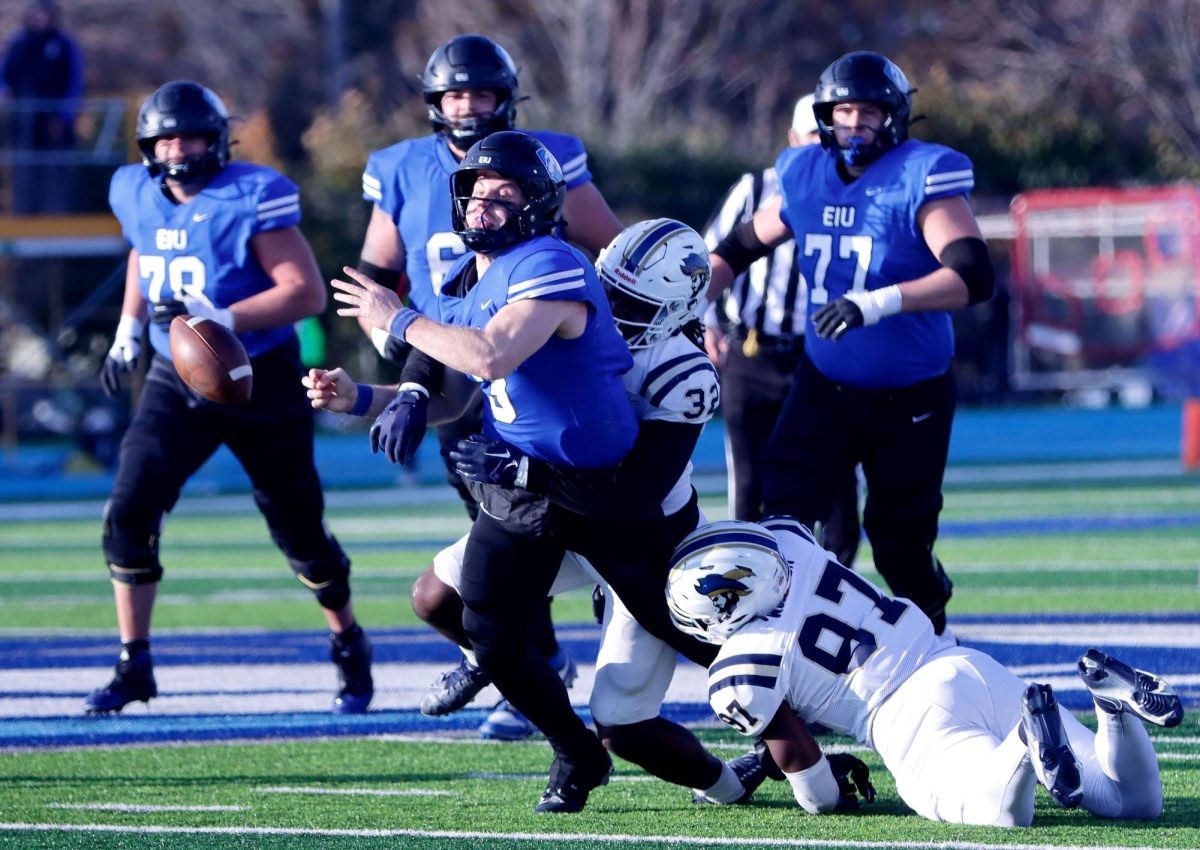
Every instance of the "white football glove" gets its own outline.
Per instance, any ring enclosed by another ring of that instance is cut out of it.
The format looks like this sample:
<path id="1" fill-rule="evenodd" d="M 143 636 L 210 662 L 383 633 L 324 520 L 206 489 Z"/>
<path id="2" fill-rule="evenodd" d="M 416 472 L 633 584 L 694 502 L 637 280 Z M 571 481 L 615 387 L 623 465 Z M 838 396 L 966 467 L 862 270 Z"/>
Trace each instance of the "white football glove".
<path id="1" fill-rule="evenodd" d="M 133 371 L 136 367 L 140 351 L 141 337 L 144 323 L 135 317 L 122 315 L 117 327 L 113 343 L 103 364 L 100 377 L 103 390 L 111 398 L 119 391 L 121 374 Z"/>

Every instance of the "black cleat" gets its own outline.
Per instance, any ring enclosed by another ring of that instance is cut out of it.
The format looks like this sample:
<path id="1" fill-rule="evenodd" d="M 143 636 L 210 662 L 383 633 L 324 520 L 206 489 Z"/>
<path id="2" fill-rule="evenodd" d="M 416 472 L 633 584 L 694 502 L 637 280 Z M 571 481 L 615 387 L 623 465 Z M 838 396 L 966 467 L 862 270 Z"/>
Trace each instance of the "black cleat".
<path id="1" fill-rule="evenodd" d="M 591 790 L 607 783 L 613 767 L 611 757 L 601 747 L 599 757 L 576 763 L 557 755 L 551 767 L 548 785 L 535 809 L 534 813 L 578 813 L 584 808 Z"/>
<path id="2" fill-rule="evenodd" d="M 1023 697 L 1021 727 L 1023 739 L 1028 747 L 1033 769 L 1039 781 L 1059 804 L 1067 808 L 1077 807 L 1082 802 L 1083 792 L 1082 767 L 1070 746 L 1051 687 L 1045 684 L 1030 684 Z"/>
<path id="3" fill-rule="evenodd" d="M 85 700 L 86 713 L 97 714 L 119 712 L 129 703 L 137 701 L 146 702 L 157 696 L 157 688 L 153 673 L 153 666 L 150 652 L 141 652 L 132 656 L 127 649 L 123 649 L 115 669 L 115 673 L 111 681 L 103 688 L 93 691 Z"/>
<path id="4" fill-rule="evenodd" d="M 331 659 L 338 669 L 340 688 L 333 704 L 333 711 L 337 714 L 361 714 L 366 712 L 373 696 L 373 681 L 371 673 L 372 647 L 363 630 L 357 624 L 341 636 L 331 635 Z"/>
<path id="5" fill-rule="evenodd" d="M 1128 710 L 1146 721 L 1165 727 L 1174 727 L 1182 721 L 1184 712 L 1181 700 L 1163 680 L 1153 674 L 1132 668 L 1122 662 L 1095 649 L 1090 649 L 1078 661 L 1078 674 L 1100 707 L 1113 714 Z"/>
<path id="6" fill-rule="evenodd" d="M 491 683 L 490 677 L 479 667 L 472 664 L 464 657 L 457 667 L 440 675 L 431 688 L 423 697 L 420 707 L 421 713 L 427 716 L 440 716 L 449 714 L 457 711 L 472 701 L 478 693 Z"/>

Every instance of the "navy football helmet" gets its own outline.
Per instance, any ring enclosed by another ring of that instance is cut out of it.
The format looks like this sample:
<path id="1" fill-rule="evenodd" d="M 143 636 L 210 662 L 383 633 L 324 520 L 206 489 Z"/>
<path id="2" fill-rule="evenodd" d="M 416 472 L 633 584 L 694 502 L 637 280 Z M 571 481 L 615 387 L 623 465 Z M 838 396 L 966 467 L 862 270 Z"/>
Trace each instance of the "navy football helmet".
<path id="1" fill-rule="evenodd" d="M 137 117 L 136 138 L 143 162 L 152 176 L 163 175 L 183 183 L 207 179 L 224 168 L 230 157 L 229 120 L 227 110 L 218 96 L 206 87 L 192 81 L 180 80 L 164 84 L 142 103 Z M 161 135 L 198 134 L 210 141 L 204 154 L 175 164 L 156 160 L 154 152 L 155 143 Z"/>
<path id="2" fill-rule="evenodd" d="M 815 91 L 814 112 L 816 116 L 821 145 L 827 152 L 853 166 L 867 165 L 907 139 L 909 127 L 912 123 L 911 102 L 912 89 L 900 68 L 884 56 L 875 52 L 860 51 L 846 54 L 835 61 L 822 72 Z M 835 104 L 852 101 L 868 102 L 878 105 L 885 113 L 884 124 L 871 144 L 852 144 L 847 148 L 840 148 L 834 132 L 832 114 Z"/>
<path id="3" fill-rule="evenodd" d="M 429 59 L 422 77 L 423 88 L 429 119 L 435 131 L 444 134 L 462 151 L 494 132 L 513 129 L 515 123 L 518 94 L 518 74 L 512 59 L 500 45 L 482 35 L 469 34 L 455 37 L 438 48 Z M 447 91 L 481 89 L 496 92 L 497 104 L 491 115 L 450 121 L 441 110 L 441 98 Z"/>
<path id="4" fill-rule="evenodd" d="M 501 131 L 489 135 L 472 146 L 450 177 L 453 229 L 470 249 L 480 253 L 489 254 L 538 235 L 550 233 L 560 222 L 560 214 L 566 191 L 561 166 L 541 142 L 532 136 L 518 131 Z M 466 218 L 466 212 L 476 180 L 481 172 L 494 172 L 517 183 L 524 197 L 524 205 L 510 208 L 508 220 L 498 229 L 468 228 Z"/>

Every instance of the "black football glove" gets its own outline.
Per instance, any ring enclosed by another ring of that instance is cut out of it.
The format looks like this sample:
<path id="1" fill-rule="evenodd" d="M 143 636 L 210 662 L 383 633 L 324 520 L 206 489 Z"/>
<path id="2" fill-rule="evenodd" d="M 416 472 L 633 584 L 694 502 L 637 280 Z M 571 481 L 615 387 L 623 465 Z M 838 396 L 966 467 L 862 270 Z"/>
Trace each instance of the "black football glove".
<path id="1" fill-rule="evenodd" d="M 843 297 L 823 306 L 812 315 L 814 331 L 819 338 L 829 338 L 835 341 L 839 339 L 850 329 L 862 327 L 864 323 L 863 311 L 853 302 Z"/>
<path id="2" fill-rule="evenodd" d="M 456 448 L 449 451 L 448 456 L 455 464 L 456 473 L 467 479 L 512 488 L 524 485 L 528 472 L 528 457 L 500 440 L 489 438 L 483 435 L 472 435 L 466 439 L 459 441 Z"/>
<path id="3" fill-rule="evenodd" d="M 369 432 L 372 453 L 383 452 L 392 463 L 407 464 L 414 456 L 424 436 L 427 425 L 427 412 L 429 400 L 425 394 L 415 390 L 404 390 L 397 395 L 377 417 Z"/>
<path id="4" fill-rule="evenodd" d="M 150 322 L 160 326 L 169 326 L 176 316 L 188 314 L 188 309 L 184 302 L 174 298 L 168 298 L 160 301 L 154 302 L 150 305 Z"/>
<path id="5" fill-rule="evenodd" d="M 232 311 L 228 308 L 217 307 L 205 297 L 188 294 L 184 294 L 181 299 L 170 297 L 150 304 L 150 321 L 160 326 L 169 326 L 175 317 L 181 315 L 192 315 L 212 320 L 232 330 L 234 325 Z"/>
<path id="6" fill-rule="evenodd" d="M 872 803 L 876 796 L 876 792 L 869 778 L 869 768 L 862 760 L 848 753 L 839 753 L 826 756 L 839 787 L 840 799 L 834 811 L 847 811 L 859 809 L 859 801 L 856 793 L 861 796 L 865 803 Z"/>

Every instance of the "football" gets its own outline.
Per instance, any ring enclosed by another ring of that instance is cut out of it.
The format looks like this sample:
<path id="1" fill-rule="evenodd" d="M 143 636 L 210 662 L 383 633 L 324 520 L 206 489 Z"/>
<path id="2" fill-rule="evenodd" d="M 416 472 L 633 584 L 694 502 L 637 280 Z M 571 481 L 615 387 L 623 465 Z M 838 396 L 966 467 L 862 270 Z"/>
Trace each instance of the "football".
<path id="1" fill-rule="evenodd" d="M 217 322 L 200 316 L 181 315 L 173 318 L 169 331 L 171 355 L 177 372 L 190 388 L 205 399 L 222 404 L 244 404 L 250 399 L 252 391 L 252 366 L 244 347 L 233 332 Z"/>

